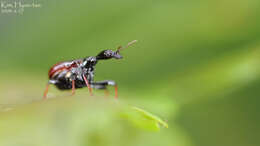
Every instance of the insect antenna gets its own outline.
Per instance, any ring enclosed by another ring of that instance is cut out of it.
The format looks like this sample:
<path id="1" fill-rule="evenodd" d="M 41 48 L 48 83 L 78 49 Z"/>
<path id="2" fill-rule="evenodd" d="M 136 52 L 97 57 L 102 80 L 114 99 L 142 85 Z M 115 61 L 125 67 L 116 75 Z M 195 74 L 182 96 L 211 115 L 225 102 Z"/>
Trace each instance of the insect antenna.
<path id="1" fill-rule="evenodd" d="M 116 52 L 116 53 L 120 53 L 121 50 L 127 48 L 137 42 L 137 40 L 132 40 L 134 41 L 129 42 L 125 47 L 119 46 Z"/>

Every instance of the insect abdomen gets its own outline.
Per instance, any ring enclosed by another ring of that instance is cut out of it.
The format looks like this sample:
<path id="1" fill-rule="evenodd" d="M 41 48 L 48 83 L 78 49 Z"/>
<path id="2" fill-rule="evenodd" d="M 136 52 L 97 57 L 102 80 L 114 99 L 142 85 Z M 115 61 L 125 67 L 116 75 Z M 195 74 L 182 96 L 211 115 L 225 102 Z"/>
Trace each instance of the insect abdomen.
<path id="1" fill-rule="evenodd" d="M 74 67 L 78 67 L 77 63 L 72 61 L 70 62 L 64 62 L 58 63 L 52 66 L 48 73 L 49 79 L 53 78 L 54 77 L 60 73 L 66 70 L 67 71 L 68 71 L 72 68 Z"/>

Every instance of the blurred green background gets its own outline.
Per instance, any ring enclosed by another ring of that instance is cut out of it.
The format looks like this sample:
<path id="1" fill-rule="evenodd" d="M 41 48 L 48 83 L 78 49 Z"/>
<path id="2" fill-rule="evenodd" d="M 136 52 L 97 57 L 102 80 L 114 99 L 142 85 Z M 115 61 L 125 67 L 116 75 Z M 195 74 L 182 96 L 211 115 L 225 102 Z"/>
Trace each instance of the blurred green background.
<path id="1" fill-rule="evenodd" d="M 70 93 L 58 91 L 55 87 L 51 87 L 49 96 L 59 100 L 51 104 L 51 108 L 47 109 L 41 100 L 47 79 L 48 69 L 57 62 L 95 55 L 104 49 L 115 49 L 120 45 L 125 45 L 130 41 L 137 39 L 138 43 L 122 51 L 123 60 L 100 61 L 96 68 L 96 80 L 112 79 L 118 82 L 119 88 L 119 101 L 144 108 L 168 121 L 169 128 L 156 133 L 151 132 L 135 131 L 134 138 L 125 133 L 131 133 L 131 128 L 125 127 L 123 132 L 119 130 L 114 131 L 112 127 L 117 127 L 117 122 L 113 123 L 113 118 L 107 117 L 108 122 L 98 124 L 90 120 L 88 127 L 93 127 L 94 134 L 86 134 L 86 144 L 92 142 L 88 138 L 93 136 L 94 141 L 90 145 L 110 145 L 103 139 L 99 139 L 99 135 L 114 140 L 109 133 L 124 137 L 118 140 L 118 145 L 158 145 L 181 146 L 228 146 L 232 145 L 241 146 L 258 146 L 260 142 L 259 138 L 260 125 L 259 107 L 260 85 L 260 2 L 256 0 L 199 0 L 195 1 L 187 0 L 163 0 L 159 1 L 145 0 L 108 0 L 98 0 L 94 1 L 86 0 L 73 1 L 69 0 L 39 0 L 35 2 L 41 3 L 41 8 L 25 8 L 23 14 L 5 13 L 0 13 L 0 102 L 2 111 L 6 111 L 11 107 L 22 104 L 21 110 L 4 112 L 0 113 L 1 140 L 7 145 L 9 141 L 15 140 L 20 141 L 17 137 L 27 132 L 25 139 L 33 135 L 35 129 L 30 131 L 30 126 L 39 123 L 38 128 L 45 128 L 44 124 L 41 119 L 34 118 L 39 114 L 49 124 L 53 120 L 59 125 L 63 120 L 49 118 L 47 113 L 54 113 L 59 109 L 63 111 L 60 104 L 70 105 L 65 96 Z M 88 115 L 94 115 L 89 112 L 78 112 L 78 101 L 73 101 L 67 110 L 73 109 L 69 117 Z M 75 128 L 73 135 L 59 139 L 59 134 L 52 133 L 55 140 L 54 145 L 63 145 L 60 139 L 69 139 L 77 136 Z M 87 89 L 81 89 L 76 92 L 76 99 L 86 101 L 82 98 L 89 95 Z M 9 132 L 14 125 L 24 128 L 20 134 Z M 53 127 L 48 131 L 40 131 L 45 139 Z M 98 95 L 103 96 L 102 91 L 94 91 Z M 110 87 L 111 99 L 113 95 L 113 89 Z M 96 120 L 102 120 L 101 116 L 96 116 Z M 83 106 L 88 110 L 100 111 Z M 108 127 L 100 130 L 99 125 Z M 100 105 L 101 111 L 107 109 Z M 36 106 L 30 102 L 39 102 Z M 32 1 L 24 0 L 22 2 L 27 3 Z M 38 107 L 41 113 L 35 112 Z M 72 142 L 68 145 L 78 145 Z M 47 145 L 44 141 L 41 145 Z"/>

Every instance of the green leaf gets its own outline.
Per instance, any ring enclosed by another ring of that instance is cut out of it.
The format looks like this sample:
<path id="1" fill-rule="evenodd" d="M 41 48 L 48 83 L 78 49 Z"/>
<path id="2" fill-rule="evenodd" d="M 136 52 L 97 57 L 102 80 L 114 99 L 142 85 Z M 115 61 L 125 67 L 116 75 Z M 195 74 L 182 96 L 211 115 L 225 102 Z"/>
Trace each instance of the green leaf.
<path id="1" fill-rule="evenodd" d="M 168 128 L 168 124 L 162 120 L 162 119 L 157 116 L 142 109 L 137 107 L 133 107 L 131 108 L 138 112 L 142 114 L 142 115 L 148 119 L 152 120 L 156 122 L 166 128 Z"/>
<path id="2" fill-rule="evenodd" d="M 162 125 L 164 127 L 168 128 L 168 124 L 159 118 L 159 117 L 152 114 L 142 109 L 135 107 L 131 107 L 130 109 L 128 108 L 124 110 L 125 111 L 120 113 L 120 114 L 122 118 L 126 119 L 132 124 L 136 127 L 144 130 L 153 131 L 159 131 L 160 129 L 160 125 Z"/>

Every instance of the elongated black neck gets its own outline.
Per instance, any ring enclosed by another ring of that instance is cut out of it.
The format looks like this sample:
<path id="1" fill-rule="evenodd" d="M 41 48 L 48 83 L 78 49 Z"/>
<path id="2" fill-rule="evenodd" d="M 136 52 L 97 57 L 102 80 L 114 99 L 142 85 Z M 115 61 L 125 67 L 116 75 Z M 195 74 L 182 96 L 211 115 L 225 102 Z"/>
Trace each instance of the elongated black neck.
<path id="1" fill-rule="evenodd" d="M 101 53 L 97 55 L 96 58 L 98 60 L 104 60 L 111 59 L 109 58 L 102 53 Z"/>

